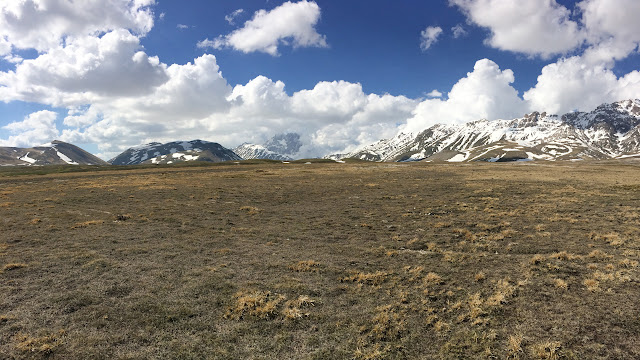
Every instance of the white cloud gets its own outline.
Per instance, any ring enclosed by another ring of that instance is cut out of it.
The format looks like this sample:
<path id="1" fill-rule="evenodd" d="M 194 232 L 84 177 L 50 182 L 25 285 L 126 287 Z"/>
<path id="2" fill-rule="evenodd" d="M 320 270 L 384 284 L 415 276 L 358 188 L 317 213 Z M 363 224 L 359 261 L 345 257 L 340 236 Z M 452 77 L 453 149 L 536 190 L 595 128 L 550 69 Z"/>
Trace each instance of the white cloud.
<path id="1" fill-rule="evenodd" d="M 638 14 L 640 14 L 640 2 L 633 0 L 585 0 L 576 5 L 583 11 L 583 21 L 587 29 L 592 37 L 607 38 L 611 36 L 622 39 L 629 42 L 640 42 L 640 22 L 638 22 Z M 598 39 L 592 39 L 591 42 L 598 42 Z"/>
<path id="2" fill-rule="evenodd" d="M 189 27 L 188 25 L 182 24 L 178 24 L 176 27 L 181 30 L 188 29 Z"/>
<path id="3" fill-rule="evenodd" d="M 397 124 L 406 122 L 417 101 L 400 96 L 365 94 L 361 85 L 342 81 L 320 82 L 313 89 L 300 91 L 289 96 L 285 91 L 285 84 L 279 80 L 275 82 L 263 76 L 259 76 L 245 85 L 237 85 L 229 98 L 234 104 L 226 118 L 217 117 L 217 122 L 211 125 L 210 132 L 228 134 L 226 140 L 233 144 L 247 141 L 261 143 L 274 134 L 291 131 L 300 133 L 305 143 L 301 156 L 320 156 L 328 153 L 349 151 L 384 137 L 392 137 L 397 131 Z"/>
<path id="4" fill-rule="evenodd" d="M 29 147 L 34 146 L 48 142 L 60 136 L 55 124 L 57 116 L 55 112 L 45 110 L 33 113 L 26 117 L 23 121 L 11 123 L 3 127 L 14 134 L 5 140 L 0 139 L 0 146 L 23 147 Z"/>
<path id="5" fill-rule="evenodd" d="M 110 0 L 94 1 L 42 0 L 5 0 L 0 3 L 0 39 L 4 38 L 16 48 L 23 49 L 35 49 L 42 52 L 60 45 L 63 39 L 68 36 L 74 37 L 105 32 L 121 28 L 130 29 L 137 34 L 146 34 L 153 26 L 153 14 L 149 7 L 154 4 L 156 0 Z"/>
<path id="6" fill-rule="evenodd" d="M 592 109 L 603 103 L 635 98 L 640 94 L 640 79 L 637 71 L 628 74 L 623 77 L 619 78 L 609 69 L 601 65 L 594 65 L 577 56 L 566 59 L 561 59 L 557 62 L 544 67 L 536 85 L 524 94 L 524 99 L 528 101 L 532 110 L 536 109 L 553 113 L 561 114 L 575 110 L 587 110 Z"/>
<path id="7" fill-rule="evenodd" d="M 238 9 L 236 10 L 230 14 L 225 16 L 225 20 L 231 25 L 235 25 L 235 19 L 245 11 L 242 9 Z"/>
<path id="8" fill-rule="evenodd" d="M 206 39 L 198 43 L 198 47 L 204 48 L 209 47 L 219 49 L 226 46 L 245 53 L 262 52 L 275 56 L 279 54 L 278 46 L 289 45 L 296 47 L 327 47 L 326 37 L 318 33 L 315 28 L 320 18 L 321 13 L 320 8 L 314 1 L 304 0 L 296 3 L 286 2 L 270 11 L 260 10 L 255 13 L 252 19 L 246 22 L 243 27 L 234 31 L 227 35 L 221 36 L 213 40 Z"/>
<path id="9" fill-rule="evenodd" d="M 236 85 L 232 90 L 219 72 L 213 55 L 204 55 L 191 65 L 172 65 L 167 69 L 171 79 L 152 94 L 141 98 L 116 100 L 92 105 L 88 108 L 73 109 L 65 120 L 65 125 L 81 127 L 62 132 L 62 139 L 69 142 L 97 143 L 104 155 L 112 156 L 130 146 L 149 141 L 172 141 L 179 138 L 183 139 L 198 138 L 219 142 L 227 146 L 234 146 L 246 141 L 260 143 L 278 133 L 294 131 L 300 133 L 305 143 L 301 156 L 320 156 L 330 152 L 340 152 L 351 150 L 381 138 L 395 135 L 398 125 L 406 122 L 416 105 L 416 101 L 400 96 L 364 94 L 361 85 L 342 81 L 318 83 L 313 89 L 299 91 L 289 96 L 285 91 L 285 83 L 260 76 L 243 85 Z"/>
<path id="10" fill-rule="evenodd" d="M 17 65 L 15 71 L 0 72 L 0 100 L 5 101 L 17 100 L 38 102 L 58 106 L 66 106 L 89 103 L 104 97 L 112 97 L 133 96 L 148 93 L 168 80 L 165 66 L 159 63 L 158 57 L 149 57 L 142 50 L 138 38 L 123 28 L 107 33 L 101 37 L 87 36 L 67 39 L 66 46 L 58 46 L 34 59 L 26 60 Z"/>
<path id="11" fill-rule="evenodd" d="M 441 92 L 436 89 L 435 89 L 425 95 L 430 98 L 439 98 L 443 96 L 443 94 Z"/>
<path id="12" fill-rule="evenodd" d="M 636 99 L 640 98 L 640 71 L 634 71 L 618 79 L 618 87 L 615 91 L 616 95 L 616 100 L 627 99 Z"/>
<path id="13" fill-rule="evenodd" d="M 472 22 L 491 31 L 491 34 L 486 43 L 495 48 L 532 55 L 537 55 L 547 58 L 553 55 L 566 53 L 576 48 L 582 44 L 585 38 L 577 22 L 570 19 L 571 11 L 553 0 L 506 1 L 501 0 L 450 0 L 451 4 L 456 5 L 463 11 Z"/>
<path id="14" fill-rule="evenodd" d="M 418 132 L 438 123 L 449 124 L 459 124 L 484 118 L 491 120 L 501 118 L 512 118 L 523 115 L 527 109 L 526 105 L 517 92 L 511 85 L 514 81 L 514 73 L 510 70 L 500 70 L 497 64 L 490 60 L 484 59 L 476 62 L 473 72 L 468 73 L 466 77 L 461 79 L 452 87 L 447 100 L 435 99 L 427 99 L 420 103 L 415 110 L 412 118 L 408 120 L 407 124 L 402 131 L 409 132 Z"/>
<path id="15" fill-rule="evenodd" d="M 443 32 L 442 28 L 429 26 L 421 32 L 420 47 L 423 51 L 428 50 L 431 46 L 437 42 L 438 38 Z"/>
<path id="16" fill-rule="evenodd" d="M 12 55 L 6 55 L 2 58 L 6 61 L 10 63 L 17 64 L 21 63 L 24 59 L 21 57 L 20 56 L 11 54 Z"/>
<path id="17" fill-rule="evenodd" d="M 586 0 L 581 2 L 577 6 L 582 12 L 582 18 L 591 47 L 585 52 L 585 60 L 591 63 L 601 63 L 611 67 L 615 60 L 623 59 L 636 50 L 640 41 L 640 24 L 637 20 L 640 15 L 640 2 L 633 0 Z"/>
<path id="18" fill-rule="evenodd" d="M 461 24 L 457 24 L 457 25 L 451 28 L 454 38 L 458 38 L 463 37 L 467 35 L 467 32 Z"/>
<path id="19" fill-rule="evenodd" d="M 8 56 L 11 54 L 12 46 L 10 42 L 4 37 L 0 35 L 0 56 Z"/>

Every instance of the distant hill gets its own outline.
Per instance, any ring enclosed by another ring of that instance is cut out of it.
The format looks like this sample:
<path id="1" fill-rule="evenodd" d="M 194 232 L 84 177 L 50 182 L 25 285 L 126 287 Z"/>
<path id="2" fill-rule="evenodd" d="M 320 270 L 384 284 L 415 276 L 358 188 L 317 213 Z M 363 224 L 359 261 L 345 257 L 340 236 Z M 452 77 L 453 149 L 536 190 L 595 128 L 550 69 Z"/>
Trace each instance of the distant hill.
<path id="1" fill-rule="evenodd" d="M 265 159 L 289 161 L 295 159 L 302 146 L 299 134 L 295 133 L 277 134 L 262 145 L 256 144 L 245 143 L 232 150 L 244 159 Z"/>
<path id="2" fill-rule="evenodd" d="M 155 142 L 136 147 L 130 148 L 109 161 L 112 165 L 133 165 L 145 163 L 162 164 L 168 164 L 187 161 L 198 161 L 219 162 L 237 160 L 242 160 L 242 158 L 230 150 L 217 143 L 199 140 L 193 140 L 191 141 L 176 141 L 163 144 Z"/>
<path id="3" fill-rule="evenodd" d="M 52 165 L 62 165 L 66 164 L 79 165 L 108 165 L 108 163 L 76 146 L 71 144 L 56 140 L 49 143 L 29 148 L 7 147 L 0 147 L 0 166 L 29 166 Z"/>

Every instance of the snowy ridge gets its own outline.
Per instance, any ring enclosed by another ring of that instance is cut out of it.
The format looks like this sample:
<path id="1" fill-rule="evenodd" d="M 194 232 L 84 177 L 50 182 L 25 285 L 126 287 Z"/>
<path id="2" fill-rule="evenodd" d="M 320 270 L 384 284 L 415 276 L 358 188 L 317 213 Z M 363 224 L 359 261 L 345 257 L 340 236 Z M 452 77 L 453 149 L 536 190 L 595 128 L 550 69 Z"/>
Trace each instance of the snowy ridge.
<path id="1" fill-rule="evenodd" d="M 299 134 L 295 133 L 287 133 L 285 134 L 278 134 L 274 136 L 262 145 L 256 144 L 245 143 L 233 149 L 234 152 L 244 159 L 266 159 L 286 161 L 292 160 L 297 157 L 298 154 L 302 145 Z"/>
<path id="2" fill-rule="evenodd" d="M 262 145 L 245 143 L 233 149 L 236 154 L 244 159 L 262 159 L 281 160 L 285 161 L 294 160 L 291 157 L 277 153 L 268 149 Z"/>
<path id="3" fill-rule="evenodd" d="M 188 161 L 204 161 L 215 162 L 237 160 L 242 160 L 239 156 L 230 150 L 217 143 L 200 140 L 194 140 L 190 141 L 176 141 L 163 144 L 155 142 L 130 148 L 108 162 L 114 165 L 132 165 L 145 163 L 162 164 L 167 164 Z"/>
<path id="4" fill-rule="evenodd" d="M 506 120 L 480 120 L 459 125 L 435 125 L 417 134 L 406 134 L 402 133 L 391 139 L 383 140 L 350 153 L 330 156 L 332 158 L 355 158 L 373 161 L 466 161 L 562 160 L 628 158 L 640 153 L 640 100 L 628 100 L 610 104 L 605 104 L 588 113 L 576 112 L 558 116 L 535 112 L 518 119 Z"/>
<path id="5" fill-rule="evenodd" d="M 29 148 L 4 147 L 0 147 L 0 165 L 7 166 L 30 166 L 53 165 L 104 165 L 107 163 L 102 160 L 74 145 L 59 141 L 52 141 L 52 142 Z"/>

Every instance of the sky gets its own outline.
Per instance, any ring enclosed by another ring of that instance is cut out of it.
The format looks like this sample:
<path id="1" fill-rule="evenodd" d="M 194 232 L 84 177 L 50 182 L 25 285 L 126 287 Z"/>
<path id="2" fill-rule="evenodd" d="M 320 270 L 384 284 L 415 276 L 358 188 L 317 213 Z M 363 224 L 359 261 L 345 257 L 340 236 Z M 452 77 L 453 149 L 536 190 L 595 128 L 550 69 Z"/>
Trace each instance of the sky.
<path id="1" fill-rule="evenodd" d="M 75 144 L 107 160 L 130 147 L 150 142 L 200 139 L 217 142 L 230 149 L 245 142 L 262 143 L 278 133 L 299 132 L 304 145 L 299 156 L 308 157 L 347 152 L 402 132 L 416 133 L 438 123 L 457 124 L 483 119 L 512 119 L 534 111 L 561 114 L 572 111 L 590 111 L 600 104 L 640 97 L 640 1 L 634 0 L 394 0 L 309 1 L 247 0 L 83 0 L 5 0 L 0 3 L 0 146 L 29 147 L 57 139 Z"/>

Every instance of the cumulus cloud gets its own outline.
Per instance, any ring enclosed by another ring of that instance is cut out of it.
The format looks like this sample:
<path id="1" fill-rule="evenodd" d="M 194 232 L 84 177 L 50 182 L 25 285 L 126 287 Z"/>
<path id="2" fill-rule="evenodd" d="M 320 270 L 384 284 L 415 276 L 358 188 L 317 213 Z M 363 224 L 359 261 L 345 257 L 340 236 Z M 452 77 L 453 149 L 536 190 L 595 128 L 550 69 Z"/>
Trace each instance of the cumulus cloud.
<path id="1" fill-rule="evenodd" d="M 37 102 L 58 106 L 68 106 L 92 102 L 106 96 L 132 96 L 148 93 L 155 87 L 167 81 L 166 67 L 160 63 L 158 57 L 150 57 L 142 51 L 138 38 L 123 28 L 105 34 L 101 37 L 87 36 L 67 39 L 65 46 L 60 45 L 34 59 L 21 61 L 14 71 L 0 72 L 0 100 L 5 101 L 17 100 Z"/>
<path id="2" fill-rule="evenodd" d="M 244 12 L 244 9 L 238 9 L 236 10 L 230 14 L 225 16 L 225 20 L 231 25 L 235 25 L 235 19 Z"/>
<path id="3" fill-rule="evenodd" d="M 64 141 L 97 143 L 103 151 L 113 151 L 144 142 L 155 140 L 166 140 L 187 135 L 202 137 L 203 131 L 208 129 L 210 121 L 215 121 L 215 116 L 226 113 L 232 105 L 226 100 L 231 92 L 231 88 L 221 74 L 214 55 L 203 55 L 192 63 L 181 65 L 174 64 L 167 68 L 168 81 L 154 89 L 150 94 L 134 97 L 124 97 L 93 102 L 88 108 L 72 108 L 63 123 L 68 126 L 84 126 L 84 129 L 76 129 L 64 132 L 62 137 Z"/>
<path id="4" fill-rule="evenodd" d="M 318 33 L 315 28 L 320 18 L 321 12 L 320 7 L 313 1 L 304 0 L 296 3 L 286 2 L 270 11 L 262 10 L 257 11 L 251 20 L 245 22 L 244 26 L 226 35 L 220 36 L 213 40 L 206 39 L 198 43 L 198 47 L 219 49 L 227 47 L 246 53 L 257 52 L 263 52 L 276 57 L 279 53 L 279 46 L 288 45 L 295 47 L 328 47 L 325 36 Z"/>
<path id="5" fill-rule="evenodd" d="M 625 99 L 636 99 L 640 93 L 640 78 L 637 70 L 618 78 L 612 70 L 602 65 L 593 65 L 580 56 L 575 56 L 567 59 L 561 59 L 557 62 L 544 67 L 535 87 L 525 92 L 524 99 L 528 101 L 531 109 L 540 109 L 550 112 L 560 114 L 576 110 L 585 110 L 592 109 L 605 102 L 613 102 Z"/>
<path id="6" fill-rule="evenodd" d="M 420 103 L 415 110 L 412 118 L 408 120 L 407 124 L 402 131 L 409 132 L 418 132 L 438 123 L 449 124 L 458 124 L 481 119 L 513 118 L 524 114 L 527 109 L 525 102 L 518 96 L 518 92 L 510 85 L 515 81 L 512 70 L 501 70 L 495 62 L 487 59 L 476 61 L 474 70 L 456 83 L 448 94 L 448 100 L 434 99 L 427 99 Z"/>
<path id="7" fill-rule="evenodd" d="M 285 92 L 285 83 L 260 76 L 243 85 L 236 85 L 232 90 L 219 72 L 213 55 L 204 55 L 189 66 L 172 65 L 168 69 L 171 79 L 153 94 L 136 100 L 120 100 L 73 110 L 65 119 L 65 125 L 83 127 L 63 132 L 61 138 L 66 141 L 99 144 L 104 156 L 112 156 L 130 146 L 149 141 L 170 141 L 180 138 L 201 138 L 222 143 L 227 146 L 235 146 L 247 141 L 261 143 L 276 134 L 286 132 L 298 132 L 305 143 L 300 156 L 321 156 L 331 152 L 349 151 L 378 139 L 395 135 L 398 125 L 406 122 L 417 102 L 402 96 L 367 94 L 363 92 L 361 85 L 342 81 L 318 83 L 313 89 L 300 91 L 290 95 Z M 216 74 L 206 79 L 207 74 Z"/>
<path id="8" fill-rule="evenodd" d="M 543 109 L 550 112 L 561 113 L 576 110 L 590 109 L 604 102 L 609 102 L 638 97 L 639 92 L 637 71 L 618 77 L 613 71 L 616 61 L 625 58 L 637 51 L 640 40 L 640 26 L 637 21 L 640 11 L 640 3 L 633 0 L 586 0 L 577 4 L 577 8 L 581 10 L 583 30 L 588 46 L 584 53 L 567 58 L 562 58 L 555 62 L 547 65 L 543 68 L 535 86 L 524 94 L 524 99 L 530 103 L 531 109 Z"/>
<path id="9" fill-rule="evenodd" d="M 0 36 L 0 56 L 8 56 L 11 54 L 12 46 L 10 42 L 4 36 Z"/>
<path id="10" fill-rule="evenodd" d="M 146 34 L 153 26 L 153 14 L 150 8 L 156 0 L 113 0 L 91 1 L 45 0 L 5 0 L 0 3 L 0 38 L 19 49 L 35 49 L 40 52 L 44 52 L 61 44 L 62 40 L 68 36 L 83 36 L 89 34 L 96 34 L 122 28 L 129 29 L 140 35 Z M 0 39 L 0 52 L 3 47 Z"/>
<path id="11" fill-rule="evenodd" d="M 29 147 L 34 146 L 48 142 L 58 137 L 59 133 L 55 124 L 57 113 L 50 111 L 45 110 L 33 113 L 24 118 L 24 120 L 19 122 L 12 122 L 2 128 L 8 130 L 13 134 L 8 139 L 4 140 L 0 139 L 0 146 L 23 147 Z"/>
<path id="12" fill-rule="evenodd" d="M 461 24 L 457 24 L 457 25 L 451 28 L 454 38 L 458 38 L 463 37 L 467 35 L 467 32 Z"/>
<path id="13" fill-rule="evenodd" d="M 420 48 L 424 51 L 428 50 L 430 47 L 438 41 L 438 38 L 443 32 L 442 28 L 430 26 L 421 32 L 420 44 Z"/>
<path id="14" fill-rule="evenodd" d="M 430 98 L 439 98 L 443 96 L 443 94 L 441 92 L 436 89 L 435 89 L 425 95 Z"/>
<path id="15" fill-rule="evenodd" d="M 625 58 L 637 49 L 640 42 L 640 25 L 637 19 L 640 14 L 640 2 L 633 0 L 585 0 L 577 5 L 582 12 L 582 19 L 588 39 L 591 46 L 585 53 L 585 60 L 591 63 L 603 63 L 609 66 L 613 65 L 613 61 Z"/>
<path id="16" fill-rule="evenodd" d="M 538 55 L 548 59 L 551 55 L 565 53 L 574 49 L 581 45 L 584 40 L 584 35 L 580 30 L 578 23 L 570 19 L 571 11 L 553 0 L 504 1 L 500 0 L 450 0 L 450 3 L 457 6 L 466 14 L 470 21 L 482 27 L 488 28 L 492 35 L 485 41 L 491 46 L 503 50 L 513 51 L 530 55 Z"/>

